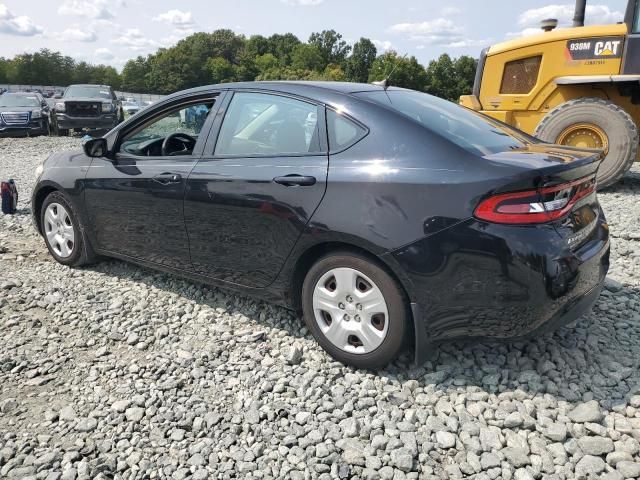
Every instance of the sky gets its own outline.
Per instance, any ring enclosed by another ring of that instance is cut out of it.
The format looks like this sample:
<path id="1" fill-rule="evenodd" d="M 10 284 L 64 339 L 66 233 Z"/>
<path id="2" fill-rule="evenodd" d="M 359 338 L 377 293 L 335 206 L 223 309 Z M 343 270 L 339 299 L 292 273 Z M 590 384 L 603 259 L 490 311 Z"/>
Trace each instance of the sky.
<path id="1" fill-rule="evenodd" d="M 49 48 L 81 60 L 112 65 L 120 70 L 128 59 L 154 52 L 161 47 L 167 47 L 194 32 L 228 28 L 247 36 L 292 32 L 305 42 L 312 32 L 335 29 L 351 44 L 363 36 L 372 39 L 380 52 L 391 49 L 403 54 L 415 55 L 422 64 L 446 52 L 455 57 L 464 54 L 477 56 L 483 47 L 518 36 L 538 32 L 540 20 L 547 18 L 559 18 L 561 27 L 570 25 L 575 1 L 553 2 L 541 0 L 451 0 L 447 2 L 431 0 L 185 0 L 178 1 L 156 0 L 0 0 L 0 56 L 12 58 L 15 54 Z M 600 24 L 622 21 L 627 0 L 591 0 L 587 9 L 587 23 Z"/>

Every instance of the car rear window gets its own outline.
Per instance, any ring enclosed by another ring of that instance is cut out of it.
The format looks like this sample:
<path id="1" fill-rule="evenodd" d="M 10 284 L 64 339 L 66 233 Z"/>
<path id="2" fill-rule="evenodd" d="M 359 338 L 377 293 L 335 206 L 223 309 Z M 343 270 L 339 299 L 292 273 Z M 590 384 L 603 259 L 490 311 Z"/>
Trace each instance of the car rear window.
<path id="1" fill-rule="evenodd" d="M 447 139 L 474 154 L 482 156 L 522 147 L 535 140 L 522 133 L 503 124 L 478 113 L 445 100 L 423 93 L 407 90 L 382 90 L 371 92 L 361 92 L 356 94 L 394 110 L 424 126 L 435 133 Z"/>

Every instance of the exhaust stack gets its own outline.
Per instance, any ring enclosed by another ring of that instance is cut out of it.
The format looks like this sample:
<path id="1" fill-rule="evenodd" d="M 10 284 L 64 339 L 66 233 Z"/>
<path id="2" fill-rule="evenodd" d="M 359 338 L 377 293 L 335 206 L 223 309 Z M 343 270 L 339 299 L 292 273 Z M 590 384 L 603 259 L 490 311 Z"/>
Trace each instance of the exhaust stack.
<path id="1" fill-rule="evenodd" d="M 584 26 L 586 6 L 587 0 L 576 0 L 575 13 L 573 21 L 573 27 L 580 27 Z"/>

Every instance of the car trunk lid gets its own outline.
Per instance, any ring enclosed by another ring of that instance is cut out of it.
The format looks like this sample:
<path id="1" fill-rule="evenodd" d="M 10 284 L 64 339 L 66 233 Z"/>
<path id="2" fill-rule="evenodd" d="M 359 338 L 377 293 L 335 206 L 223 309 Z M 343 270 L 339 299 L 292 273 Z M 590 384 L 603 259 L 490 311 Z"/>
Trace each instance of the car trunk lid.
<path id="1" fill-rule="evenodd" d="M 512 166 L 520 164 L 524 167 L 518 175 L 510 177 L 509 181 L 495 190 L 481 202 L 476 210 L 476 215 L 487 220 L 513 224 L 551 223 L 559 234 L 565 239 L 571 248 L 577 248 L 588 240 L 596 225 L 596 221 L 602 213 L 596 194 L 596 174 L 603 156 L 600 150 L 585 150 L 547 144 L 531 144 L 526 147 L 490 155 L 483 157 L 495 166 Z"/>

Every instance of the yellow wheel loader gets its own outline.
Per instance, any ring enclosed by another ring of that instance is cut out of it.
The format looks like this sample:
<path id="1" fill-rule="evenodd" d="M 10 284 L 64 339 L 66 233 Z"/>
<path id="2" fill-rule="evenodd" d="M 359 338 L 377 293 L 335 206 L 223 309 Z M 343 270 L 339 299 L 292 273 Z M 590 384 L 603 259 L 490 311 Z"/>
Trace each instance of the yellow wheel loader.
<path id="1" fill-rule="evenodd" d="M 624 175 L 638 155 L 640 119 L 640 0 L 629 0 L 624 21 L 618 24 L 595 26 L 584 26 L 586 0 L 577 0 L 573 28 L 557 29 L 557 19 L 543 20 L 541 33 L 493 45 L 481 53 L 472 95 L 462 96 L 459 103 L 518 128 L 547 142 L 583 148 L 603 149 L 605 155 L 598 173 L 598 187 L 609 187 Z"/>

